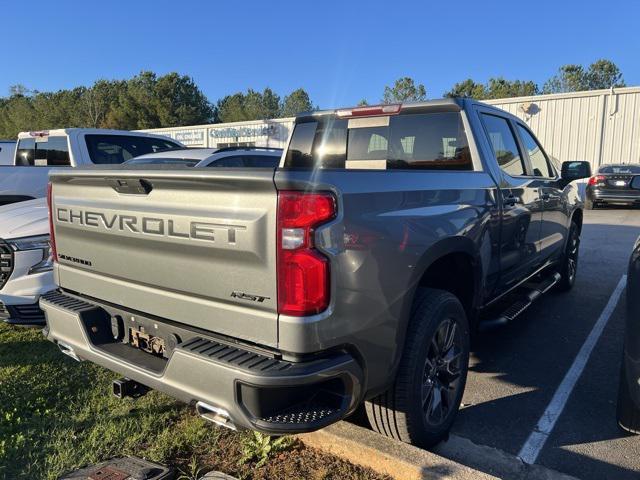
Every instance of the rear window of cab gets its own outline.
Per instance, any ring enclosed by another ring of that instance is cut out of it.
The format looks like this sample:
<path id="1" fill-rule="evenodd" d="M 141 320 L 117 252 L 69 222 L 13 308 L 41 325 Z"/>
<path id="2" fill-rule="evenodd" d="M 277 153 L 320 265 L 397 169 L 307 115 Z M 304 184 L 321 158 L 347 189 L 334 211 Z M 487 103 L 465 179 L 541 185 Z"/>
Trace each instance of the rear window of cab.
<path id="1" fill-rule="evenodd" d="M 434 112 L 427 113 L 343 119 L 332 116 L 299 123 L 295 127 L 285 159 L 285 168 L 373 169 L 377 170 L 398 169 L 421 170 L 473 170 L 466 132 L 459 112 Z"/>

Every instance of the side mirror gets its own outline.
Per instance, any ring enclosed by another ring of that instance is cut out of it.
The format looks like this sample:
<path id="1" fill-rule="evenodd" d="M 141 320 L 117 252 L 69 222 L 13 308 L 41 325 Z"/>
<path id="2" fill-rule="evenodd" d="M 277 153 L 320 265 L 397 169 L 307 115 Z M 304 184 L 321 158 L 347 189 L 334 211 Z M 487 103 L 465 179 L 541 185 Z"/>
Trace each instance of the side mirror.
<path id="1" fill-rule="evenodd" d="M 561 170 L 561 179 L 568 183 L 575 180 L 591 177 L 592 173 L 591 170 L 591 166 L 590 162 L 584 161 L 567 161 L 562 163 Z"/>

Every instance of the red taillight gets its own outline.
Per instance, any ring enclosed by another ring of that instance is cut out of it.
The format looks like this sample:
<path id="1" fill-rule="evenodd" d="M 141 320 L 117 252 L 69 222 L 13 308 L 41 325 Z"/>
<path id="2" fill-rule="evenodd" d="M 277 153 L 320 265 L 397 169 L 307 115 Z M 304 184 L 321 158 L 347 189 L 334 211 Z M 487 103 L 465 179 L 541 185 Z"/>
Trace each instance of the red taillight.
<path id="1" fill-rule="evenodd" d="M 589 185 L 594 185 L 598 183 L 602 182 L 606 179 L 605 178 L 603 175 L 597 175 L 590 177 L 590 178 L 588 182 Z"/>
<path id="2" fill-rule="evenodd" d="M 55 236 L 53 225 L 53 219 L 52 196 L 52 184 L 48 182 L 47 195 L 47 199 L 49 214 L 50 243 L 51 247 L 51 253 L 53 261 L 56 262 L 58 261 L 57 251 L 56 247 Z"/>
<path id="3" fill-rule="evenodd" d="M 335 217 L 336 210 L 334 197 L 327 193 L 308 193 L 297 191 L 281 191 L 278 195 L 278 311 L 282 314 L 294 316 L 303 316 L 316 314 L 326 309 L 329 303 L 329 260 L 314 248 L 313 229 Z"/>

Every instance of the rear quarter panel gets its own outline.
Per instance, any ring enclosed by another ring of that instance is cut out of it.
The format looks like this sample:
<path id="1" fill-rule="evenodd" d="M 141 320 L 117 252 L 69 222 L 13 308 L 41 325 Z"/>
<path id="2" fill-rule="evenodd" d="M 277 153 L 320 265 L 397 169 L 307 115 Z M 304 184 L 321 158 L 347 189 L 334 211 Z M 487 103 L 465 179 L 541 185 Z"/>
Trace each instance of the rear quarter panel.
<path id="1" fill-rule="evenodd" d="M 331 302 L 328 311 L 314 317 L 298 318 L 279 316 L 279 347 L 287 351 L 302 352 L 317 348 L 325 349 L 341 345 L 352 345 L 366 361 L 365 367 L 369 390 L 383 387 L 394 371 L 400 358 L 413 295 L 421 277 L 432 261 L 444 254 L 457 251 L 468 253 L 476 260 L 486 278 L 486 272 L 494 271 L 499 245 L 499 218 L 495 195 L 495 183 L 486 172 L 372 171 L 316 170 L 312 172 L 277 170 L 275 178 L 277 189 L 332 191 L 338 200 L 338 217 L 331 223 L 318 229 L 316 236 L 317 245 L 331 260 Z"/>

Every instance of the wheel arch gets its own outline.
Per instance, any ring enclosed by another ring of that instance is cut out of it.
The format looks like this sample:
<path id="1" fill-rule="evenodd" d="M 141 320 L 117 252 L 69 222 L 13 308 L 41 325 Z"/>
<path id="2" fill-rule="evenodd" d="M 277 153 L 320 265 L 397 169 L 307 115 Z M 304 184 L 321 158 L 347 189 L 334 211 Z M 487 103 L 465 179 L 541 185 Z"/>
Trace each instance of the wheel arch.
<path id="1" fill-rule="evenodd" d="M 462 302 L 471 330 L 474 326 L 476 310 L 480 303 L 480 298 L 484 277 L 480 255 L 475 243 L 469 238 L 460 236 L 444 238 L 427 249 L 416 263 L 403 307 L 399 325 L 398 347 L 391 370 L 394 376 L 400 361 L 406 340 L 406 336 L 417 291 L 421 287 L 428 287 L 448 291 L 459 297 L 460 289 L 464 292 Z M 441 277 L 446 281 L 438 283 L 438 274 L 443 272 L 447 273 Z M 463 274 L 465 282 L 460 282 L 456 274 Z"/>

